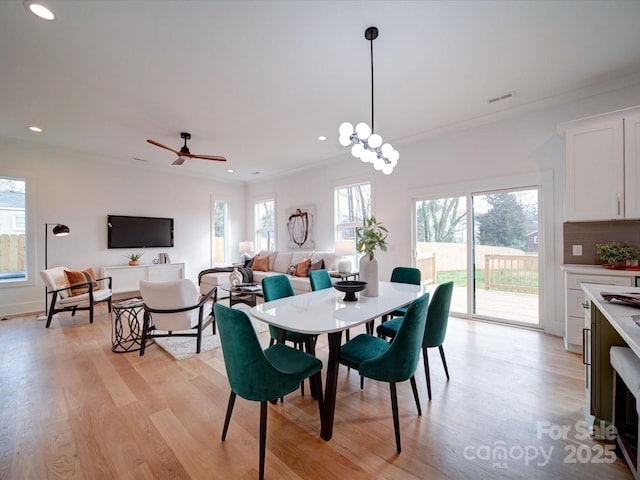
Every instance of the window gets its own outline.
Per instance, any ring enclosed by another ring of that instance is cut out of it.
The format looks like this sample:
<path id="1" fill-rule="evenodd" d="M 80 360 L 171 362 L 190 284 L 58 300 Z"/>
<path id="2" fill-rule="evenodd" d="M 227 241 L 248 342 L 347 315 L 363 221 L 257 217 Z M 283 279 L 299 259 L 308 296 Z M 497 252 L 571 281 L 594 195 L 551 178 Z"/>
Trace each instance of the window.
<path id="1" fill-rule="evenodd" d="M 0 282 L 23 280 L 27 278 L 26 251 L 26 232 L 25 228 L 26 222 L 26 179 L 0 177 L 0 252 Z"/>
<path id="2" fill-rule="evenodd" d="M 255 251 L 268 250 L 276 250 L 275 227 L 275 199 L 264 199 L 255 202 L 255 224 L 256 228 L 255 235 Z"/>
<path id="3" fill-rule="evenodd" d="M 215 200 L 213 206 L 213 230 L 212 255 L 214 263 L 223 264 L 228 263 L 228 254 L 229 250 L 228 239 L 228 207 L 227 202 Z"/>
<path id="4" fill-rule="evenodd" d="M 369 182 L 337 187 L 335 193 L 336 241 L 351 240 L 357 241 L 355 231 L 356 227 L 362 226 L 363 220 L 371 216 L 371 184 Z M 357 254 L 354 246 L 353 257 L 356 261 L 351 263 L 357 266 Z"/>

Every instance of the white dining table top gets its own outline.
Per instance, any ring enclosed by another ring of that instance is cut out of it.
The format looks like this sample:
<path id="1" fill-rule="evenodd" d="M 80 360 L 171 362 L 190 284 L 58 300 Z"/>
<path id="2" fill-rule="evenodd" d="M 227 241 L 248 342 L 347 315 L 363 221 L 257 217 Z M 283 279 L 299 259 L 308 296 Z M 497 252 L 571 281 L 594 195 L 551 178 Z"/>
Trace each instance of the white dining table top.
<path id="1" fill-rule="evenodd" d="M 253 317 L 272 325 L 289 330 L 310 334 L 318 334 L 336 332 L 351 328 L 392 312 L 398 308 L 410 303 L 421 295 L 425 290 L 422 286 L 392 282 L 379 282 L 379 295 L 375 297 L 367 297 L 358 292 L 356 302 L 346 302 L 342 300 L 345 294 L 333 288 L 287 297 L 263 303 L 251 308 L 250 313 Z"/>

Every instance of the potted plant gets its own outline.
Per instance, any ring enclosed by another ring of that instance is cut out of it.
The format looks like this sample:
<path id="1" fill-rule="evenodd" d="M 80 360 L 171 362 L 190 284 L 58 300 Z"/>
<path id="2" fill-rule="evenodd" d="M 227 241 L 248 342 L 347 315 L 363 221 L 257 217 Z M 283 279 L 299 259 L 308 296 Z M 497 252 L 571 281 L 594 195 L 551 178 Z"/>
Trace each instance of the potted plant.
<path id="1" fill-rule="evenodd" d="M 622 269 L 626 268 L 627 261 L 633 259 L 635 254 L 635 249 L 630 246 L 628 242 L 621 243 L 617 242 L 608 242 L 604 244 L 596 244 L 596 251 L 602 262 L 605 268 L 609 268 Z"/>
<path id="2" fill-rule="evenodd" d="M 373 216 L 363 219 L 363 227 L 356 227 L 357 250 L 364 255 L 360 258 L 359 269 L 359 280 L 367 282 L 367 287 L 363 290 L 362 295 L 372 297 L 378 296 L 378 264 L 375 256 L 377 249 L 383 252 L 387 252 L 387 242 L 388 230 L 382 223 L 377 221 Z"/>
<path id="3" fill-rule="evenodd" d="M 124 256 L 129 259 L 129 265 L 132 266 L 139 265 L 139 260 L 143 254 L 144 253 L 138 252 L 133 252 L 126 255 Z"/>

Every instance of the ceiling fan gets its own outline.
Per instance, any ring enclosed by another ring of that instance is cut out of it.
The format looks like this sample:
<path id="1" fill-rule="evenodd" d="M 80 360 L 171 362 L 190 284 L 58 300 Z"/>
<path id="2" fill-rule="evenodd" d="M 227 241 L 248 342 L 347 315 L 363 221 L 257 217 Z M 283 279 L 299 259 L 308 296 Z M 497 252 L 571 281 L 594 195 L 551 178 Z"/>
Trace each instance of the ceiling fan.
<path id="1" fill-rule="evenodd" d="M 204 155 L 192 154 L 187 146 L 187 140 L 191 139 L 191 134 L 186 132 L 181 132 L 180 136 L 184 140 L 184 144 L 179 151 L 175 150 L 156 141 L 147 138 L 147 142 L 151 144 L 170 151 L 178 155 L 178 158 L 171 165 L 182 165 L 186 159 L 191 158 L 226 162 L 227 161 L 225 157 L 221 156 Z"/>

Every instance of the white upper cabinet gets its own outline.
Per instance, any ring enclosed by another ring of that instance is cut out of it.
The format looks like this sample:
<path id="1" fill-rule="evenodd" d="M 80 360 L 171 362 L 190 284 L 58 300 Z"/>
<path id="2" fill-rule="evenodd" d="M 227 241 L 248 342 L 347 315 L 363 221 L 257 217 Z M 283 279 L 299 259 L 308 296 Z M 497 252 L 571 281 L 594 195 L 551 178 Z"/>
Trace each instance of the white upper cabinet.
<path id="1" fill-rule="evenodd" d="M 625 134 L 625 217 L 636 219 L 640 218 L 640 112 L 633 115 L 625 116 L 624 120 Z"/>
<path id="2" fill-rule="evenodd" d="M 640 109 L 636 108 L 567 123 L 560 127 L 564 130 L 566 149 L 565 221 L 586 221 L 640 218 L 640 195 L 639 191 L 640 169 Z"/>

